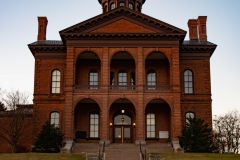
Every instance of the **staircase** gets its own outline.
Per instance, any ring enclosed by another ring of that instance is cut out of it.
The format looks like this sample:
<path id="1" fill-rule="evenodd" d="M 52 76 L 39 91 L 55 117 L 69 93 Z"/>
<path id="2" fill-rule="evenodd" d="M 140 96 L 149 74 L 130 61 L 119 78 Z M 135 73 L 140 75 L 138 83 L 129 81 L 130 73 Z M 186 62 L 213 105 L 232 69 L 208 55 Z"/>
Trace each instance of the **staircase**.
<path id="1" fill-rule="evenodd" d="M 140 151 L 140 147 L 138 145 L 136 148 L 135 144 L 131 143 L 120 144 L 116 143 L 112 143 L 109 147 L 106 147 L 105 152 L 105 156 L 106 160 L 139 160 L 140 158 L 140 154 L 139 156 Z M 93 143 L 75 143 L 74 147 L 73 148 L 72 153 L 92 153 L 97 154 L 100 148 L 101 153 L 102 151 L 102 147 L 99 147 L 99 144 Z M 173 152 L 171 145 L 159 143 L 150 143 L 142 147 L 142 150 L 145 155 L 145 148 L 147 152 L 148 153 L 156 153 Z"/>
<path id="2" fill-rule="evenodd" d="M 120 144 L 114 143 L 109 145 L 111 146 L 109 147 L 107 147 L 105 152 L 106 154 L 106 160 L 139 160 L 139 147 L 135 147 L 135 144 L 131 143 L 127 144 L 128 143 L 124 144 Z"/>

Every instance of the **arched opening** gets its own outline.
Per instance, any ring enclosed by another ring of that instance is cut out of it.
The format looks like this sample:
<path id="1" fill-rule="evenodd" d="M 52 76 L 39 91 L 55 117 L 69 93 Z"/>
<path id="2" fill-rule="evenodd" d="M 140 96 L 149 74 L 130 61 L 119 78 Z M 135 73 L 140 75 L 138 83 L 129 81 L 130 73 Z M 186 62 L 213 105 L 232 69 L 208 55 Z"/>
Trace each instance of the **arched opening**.
<path id="1" fill-rule="evenodd" d="M 101 73 L 101 62 L 98 56 L 93 52 L 85 52 L 81 54 L 80 55 L 77 60 L 76 64 L 75 83 L 75 90 L 95 90 L 100 88 L 101 81 L 100 83 L 101 77 L 100 79 Z M 86 78 L 83 78 L 84 77 Z"/>
<path id="2" fill-rule="evenodd" d="M 152 52 L 146 57 L 145 62 L 145 70 L 146 76 L 145 80 L 146 88 L 145 86 L 146 91 L 152 91 L 163 92 L 170 91 L 170 66 L 169 62 L 167 58 L 163 53 L 159 52 Z"/>
<path id="3" fill-rule="evenodd" d="M 110 10 L 116 9 L 115 8 L 115 3 L 111 3 L 110 6 Z"/>
<path id="4" fill-rule="evenodd" d="M 120 2 L 119 4 L 120 8 L 121 6 L 125 6 L 125 3 L 124 2 Z"/>
<path id="5" fill-rule="evenodd" d="M 120 91 L 135 90 L 135 62 L 132 56 L 127 52 L 118 52 L 112 57 L 110 67 L 110 90 L 112 91 L 116 91 L 116 90 Z"/>
<path id="6" fill-rule="evenodd" d="M 74 112 L 74 126 L 75 136 L 75 140 L 80 143 L 94 142 L 98 142 L 100 138 L 100 108 L 99 106 L 94 100 L 90 99 L 82 99 L 76 106 Z"/>
<path id="7" fill-rule="evenodd" d="M 110 126 L 110 139 L 112 143 L 130 143 L 134 142 L 135 138 L 135 134 L 136 116 L 135 109 L 133 105 L 129 100 L 125 99 L 118 99 L 111 105 L 109 118 Z"/>
<path id="8" fill-rule="evenodd" d="M 145 109 L 145 138 L 148 143 L 154 142 L 158 141 L 156 142 L 164 143 L 168 142 L 170 138 L 171 126 L 171 110 L 169 106 L 164 100 L 160 99 L 154 99 L 148 103 Z"/>

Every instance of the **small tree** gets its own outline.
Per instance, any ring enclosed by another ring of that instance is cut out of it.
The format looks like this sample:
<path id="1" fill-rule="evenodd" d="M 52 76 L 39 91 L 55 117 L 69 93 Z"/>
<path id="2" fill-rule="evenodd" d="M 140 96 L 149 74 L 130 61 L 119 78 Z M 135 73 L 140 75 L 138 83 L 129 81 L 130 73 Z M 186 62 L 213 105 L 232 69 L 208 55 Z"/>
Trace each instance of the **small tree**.
<path id="1" fill-rule="evenodd" d="M 182 134 L 183 135 L 179 137 L 181 147 L 184 148 L 185 152 L 205 153 L 212 152 L 214 149 L 212 141 L 211 130 L 208 126 L 207 124 L 204 124 L 204 120 L 189 117 L 187 120 L 188 120 L 188 123 L 186 123 L 186 126 L 183 126 Z"/>
<path id="2" fill-rule="evenodd" d="M 28 94 L 19 92 L 20 91 L 10 91 L 12 92 L 7 92 L 3 99 L 2 97 L 4 103 L 3 108 L 7 108 L 9 110 L 4 110 L 0 112 L 1 113 L 0 124 L 0 138 L 8 144 L 9 144 L 12 153 L 16 153 L 18 151 L 18 147 L 19 147 L 29 139 L 29 135 L 27 134 L 31 132 L 32 118 L 32 113 L 33 109 L 31 105 L 27 105 L 28 103 Z"/>
<path id="3" fill-rule="evenodd" d="M 240 116 L 238 111 L 237 110 L 233 110 L 235 111 L 232 111 L 220 116 L 215 116 L 213 122 L 214 132 L 214 143 L 220 152 L 233 152 L 238 154 L 239 153 L 240 141 Z"/>
<path id="4" fill-rule="evenodd" d="M 60 148 L 64 145 L 62 145 L 63 137 L 64 136 L 59 128 L 60 127 L 55 127 L 54 124 L 50 124 L 50 123 L 48 120 L 42 127 L 42 129 L 40 133 L 37 137 L 37 139 L 34 145 L 33 152 L 37 152 L 50 153 L 60 152 Z"/>

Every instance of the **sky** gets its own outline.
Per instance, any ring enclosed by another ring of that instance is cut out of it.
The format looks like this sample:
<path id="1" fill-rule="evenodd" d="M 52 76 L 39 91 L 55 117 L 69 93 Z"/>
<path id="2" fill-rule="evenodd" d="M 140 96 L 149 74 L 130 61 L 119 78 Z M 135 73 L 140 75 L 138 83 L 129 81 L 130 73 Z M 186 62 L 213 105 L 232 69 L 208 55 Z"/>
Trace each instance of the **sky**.
<path id="1" fill-rule="evenodd" d="M 5 91 L 17 90 L 24 92 L 29 92 L 32 96 L 34 84 L 34 58 L 27 45 L 37 40 L 38 25 L 37 16 L 45 16 L 48 18 L 47 35 L 47 40 L 60 40 L 59 31 L 103 13 L 101 7 L 97 0 L 16 0 L 1 0 L 0 5 L 0 88 L 7 90 Z M 233 110 L 240 110 L 240 45 L 240 32 L 236 30 L 240 29 L 240 0 L 164 0 L 147 0 L 142 8 L 142 13 L 182 29 L 188 31 L 187 23 L 189 19 L 196 19 L 200 16 L 208 16 L 207 21 L 207 31 L 208 41 L 219 45 L 210 59 L 211 67 L 212 105 L 213 115 L 221 115 Z M 190 39 L 187 33 L 185 40 Z"/>

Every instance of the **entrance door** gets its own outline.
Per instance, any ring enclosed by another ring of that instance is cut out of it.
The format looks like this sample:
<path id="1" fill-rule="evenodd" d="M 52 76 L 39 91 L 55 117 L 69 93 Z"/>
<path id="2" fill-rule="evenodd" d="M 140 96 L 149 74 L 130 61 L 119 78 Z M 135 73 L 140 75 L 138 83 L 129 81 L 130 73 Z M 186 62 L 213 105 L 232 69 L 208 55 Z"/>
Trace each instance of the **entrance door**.
<path id="1" fill-rule="evenodd" d="M 131 118 L 129 116 L 125 115 L 118 115 L 114 117 L 114 121 L 113 134 L 114 139 L 113 140 L 114 143 L 132 143 L 132 131 Z"/>
<path id="2" fill-rule="evenodd" d="M 131 143 L 131 126 L 115 126 L 114 129 L 114 142 L 117 143 Z"/>

